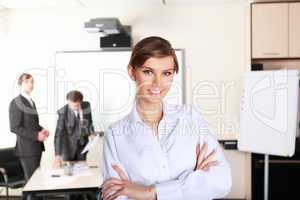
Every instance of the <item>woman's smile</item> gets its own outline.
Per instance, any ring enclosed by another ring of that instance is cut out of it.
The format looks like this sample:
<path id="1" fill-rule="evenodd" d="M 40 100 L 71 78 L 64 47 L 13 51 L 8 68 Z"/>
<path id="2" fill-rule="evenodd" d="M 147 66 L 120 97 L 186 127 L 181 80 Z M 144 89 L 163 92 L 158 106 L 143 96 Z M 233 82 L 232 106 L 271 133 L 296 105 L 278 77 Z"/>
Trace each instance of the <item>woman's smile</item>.
<path id="1" fill-rule="evenodd" d="M 152 89 L 148 90 L 151 95 L 154 96 L 160 96 L 161 92 L 160 90 L 155 89 Z"/>

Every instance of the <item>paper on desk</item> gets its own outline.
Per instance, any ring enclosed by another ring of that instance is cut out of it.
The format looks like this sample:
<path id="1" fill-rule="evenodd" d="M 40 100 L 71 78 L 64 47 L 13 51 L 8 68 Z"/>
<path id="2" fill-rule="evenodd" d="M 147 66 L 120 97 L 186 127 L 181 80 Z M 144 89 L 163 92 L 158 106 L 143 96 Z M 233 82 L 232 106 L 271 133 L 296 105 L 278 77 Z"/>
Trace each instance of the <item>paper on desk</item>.
<path id="1" fill-rule="evenodd" d="M 95 145 L 99 140 L 99 136 L 98 135 L 96 136 L 92 139 L 90 139 L 87 145 L 86 145 L 81 153 L 82 154 L 86 153 L 88 151 L 94 146 L 95 146 Z"/>

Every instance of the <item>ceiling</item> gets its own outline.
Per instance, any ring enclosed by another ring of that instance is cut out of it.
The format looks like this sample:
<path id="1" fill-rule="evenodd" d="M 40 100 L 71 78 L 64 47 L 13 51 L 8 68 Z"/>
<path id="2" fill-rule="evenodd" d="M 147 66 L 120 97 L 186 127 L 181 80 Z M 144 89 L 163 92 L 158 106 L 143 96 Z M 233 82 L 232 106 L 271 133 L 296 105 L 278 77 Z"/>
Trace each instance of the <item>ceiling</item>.
<path id="1" fill-rule="evenodd" d="M 102 6 L 103 4 L 108 5 L 147 5 L 151 4 L 156 5 L 163 5 L 164 1 L 167 5 L 178 4 L 183 4 L 185 5 L 190 4 L 213 3 L 236 2 L 246 2 L 250 0 L 112 0 L 108 1 L 102 0 L 0 0 L 0 10 L 7 8 L 12 9 L 35 8 L 41 8 L 60 7 L 64 8 L 64 7 L 68 8 L 73 7 L 85 7 Z"/>
<path id="2" fill-rule="evenodd" d="M 66 6 L 68 7 L 73 6 L 84 6 L 81 2 L 81 0 L 0 0 L 0 7 L 15 9 L 20 8 L 42 8 L 47 7 Z"/>
<path id="3" fill-rule="evenodd" d="M 253 0 L 253 2 L 297 2 L 300 0 Z"/>

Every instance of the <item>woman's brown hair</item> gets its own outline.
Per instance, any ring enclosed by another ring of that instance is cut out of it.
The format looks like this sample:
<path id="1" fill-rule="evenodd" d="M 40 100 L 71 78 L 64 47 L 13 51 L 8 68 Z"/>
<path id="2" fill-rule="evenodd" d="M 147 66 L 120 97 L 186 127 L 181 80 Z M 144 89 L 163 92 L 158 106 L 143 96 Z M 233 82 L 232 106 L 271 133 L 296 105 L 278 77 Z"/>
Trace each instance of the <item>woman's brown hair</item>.
<path id="1" fill-rule="evenodd" d="M 169 41 L 163 38 L 155 36 L 151 36 L 143 39 L 137 43 L 133 49 L 130 60 L 129 65 L 133 67 L 133 69 L 135 69 L 141 67 L 146 61 L 148 59 L 152 57 L 157 58 L 161 58 L 169 56 L 173 56 L 172 57 L 174 61 L 174 70 L 177 74 L 178 70 L 178 61 L 176 56 L 175 51 L 172 47 Z"/>
<path id="2" fill-rule="evenodd" d="M 18 79 L 18 85 L 20 85 L 21 86 L 23 82 L 24 81 L 29 79 L 32 78 L 32 75 L 27 73 L 23 73 L 23 75 L 22 73 Z"/>

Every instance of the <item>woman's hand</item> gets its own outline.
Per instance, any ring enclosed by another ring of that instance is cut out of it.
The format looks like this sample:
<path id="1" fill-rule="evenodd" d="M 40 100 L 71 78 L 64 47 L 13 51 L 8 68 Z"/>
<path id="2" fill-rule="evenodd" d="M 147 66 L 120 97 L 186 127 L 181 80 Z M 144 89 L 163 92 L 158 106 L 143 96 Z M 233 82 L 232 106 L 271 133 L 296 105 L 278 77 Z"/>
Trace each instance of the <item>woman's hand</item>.
<path id="1" fill-rule="evenodd" d="M 206 158 L 205 156 L 207 153 L 208 147 L 207 143 L 204 143 L 200 149 L 200 145 L 198 142 L 196 149 L 197 162 L 195 167 L 194 171 L 198 170 L 209 171 L 210 168 L 214 166 L 218 165 L 218 161 L 216 161 L 214 157 L 215 157 L 216 153 L 216 149 L 214 149 Z"/>
<path id="2" fill-rule="evenodd" d="M 102 198 L 105 200 L 114 200 L 118 198 L 120 196 L 125 196 L 129 198 L 129 199 L 140 200 L 155 200 L 156 198 L 156 194 L 155 187 L 153 186 L 146 187 L 131 183 L 129 181 L 125 173 L 116 165 L 112 165 L 113 169 L 117 172 L 121 180 L 114 178 L 109 179 L 104 182 L 102 186 Z"/>

